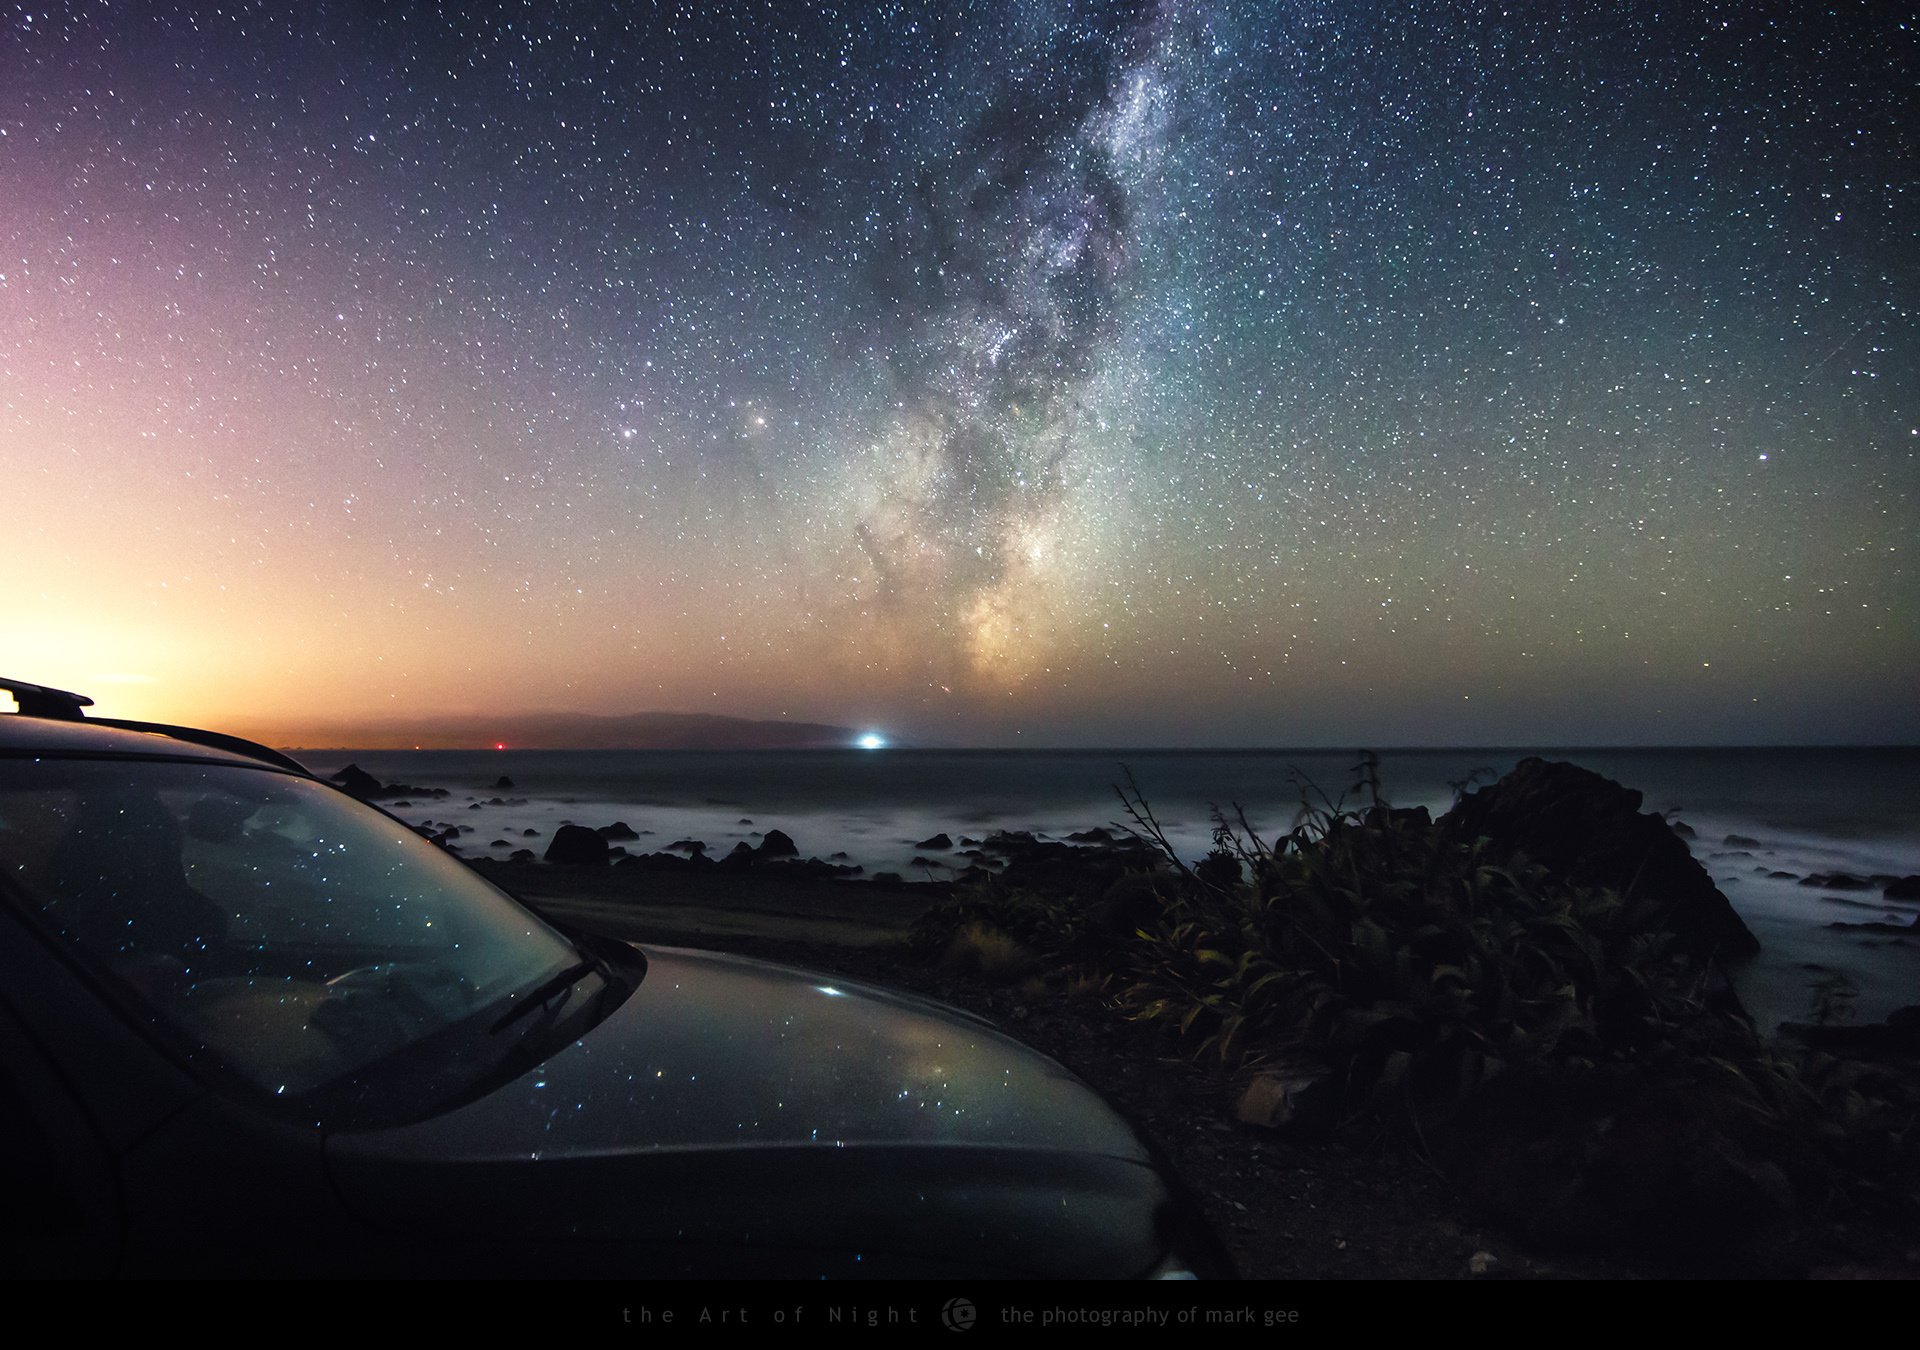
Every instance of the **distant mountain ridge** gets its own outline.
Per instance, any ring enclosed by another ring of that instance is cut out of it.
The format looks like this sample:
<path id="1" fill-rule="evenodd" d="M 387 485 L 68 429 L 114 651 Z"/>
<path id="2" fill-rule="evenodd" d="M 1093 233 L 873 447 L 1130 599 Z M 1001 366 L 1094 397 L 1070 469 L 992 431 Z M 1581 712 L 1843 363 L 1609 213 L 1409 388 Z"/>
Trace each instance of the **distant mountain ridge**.
<path id="1" fill-rule="evenodd" d="M 505 747 L 511 749 L 619 749 L 642 750 L 711 749 L 746 750 L 849 748 L 859 734 L 849 727 L 782 720 L 756 720 L 713 714 L 643 712 L 621 715 L 523 712 L 492 715 L 429 716 L 416 719 L 386 719 L 307 725 L 295 733 L 283 728 L 264 738 L 286 744 L 291 734 L 300 743 L 294 748 L 409 749 L 456 749 Z"/>

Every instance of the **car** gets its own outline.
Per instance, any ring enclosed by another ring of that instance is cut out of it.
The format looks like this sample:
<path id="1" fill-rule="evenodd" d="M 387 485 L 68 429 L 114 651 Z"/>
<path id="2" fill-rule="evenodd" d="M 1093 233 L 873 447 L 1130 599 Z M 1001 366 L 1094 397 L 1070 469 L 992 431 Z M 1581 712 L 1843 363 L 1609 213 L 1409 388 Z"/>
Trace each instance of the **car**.
<path id="1" fill-rule="evenodd" d="M 1231 1276 L 1231 1263 L 1169 1166 L 1103 1099 L 1065 1069 L 965 1013 L 905 994 L 726 954 L 616 941 L 545 918 L 406 826 L 263 745 L 193 728 L 87 717 L 83 695 L 3 680 L 21 711 L 0 717 L 0 1172 L 17 1217 L 6 1226 L 13 1273 L 112 1275 L 719 1278 Z"/>

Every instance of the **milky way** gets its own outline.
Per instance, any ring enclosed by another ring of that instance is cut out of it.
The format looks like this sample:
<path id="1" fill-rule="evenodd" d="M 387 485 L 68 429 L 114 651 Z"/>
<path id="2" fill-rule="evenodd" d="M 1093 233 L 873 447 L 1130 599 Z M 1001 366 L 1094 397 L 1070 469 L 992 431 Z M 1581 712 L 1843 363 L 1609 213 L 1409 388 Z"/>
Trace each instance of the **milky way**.
<path id="1" fill-rule="evenodd" d="M 870 725 L 907 738 L 966 742 L 1449 743 L 1914 739 L 1917 306 L 1913 25 L 1885 7 L 1432 5 L 1028 2 L 930 5 L 5 6 L 0 25 L 0 673 L 81 685 L 125 712 L 290 727 L 315 712 L 402 715 L 508 706 L 723 711 Z"/>

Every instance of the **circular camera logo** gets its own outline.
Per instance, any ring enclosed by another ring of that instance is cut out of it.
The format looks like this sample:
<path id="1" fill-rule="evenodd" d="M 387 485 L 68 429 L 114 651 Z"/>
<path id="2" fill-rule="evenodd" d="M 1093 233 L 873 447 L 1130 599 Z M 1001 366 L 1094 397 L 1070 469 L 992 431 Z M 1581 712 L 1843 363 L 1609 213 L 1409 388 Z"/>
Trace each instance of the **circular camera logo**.
<path id="1" fill-rule="evenodd" d="M 941 1315 L 944 1324 L 949 1330 L 962 1331 L 972 1328 L 977 1318 L 976 1306 L 969 1299 L 962 1297 L 954 1297 L 944 1305 Z"/>

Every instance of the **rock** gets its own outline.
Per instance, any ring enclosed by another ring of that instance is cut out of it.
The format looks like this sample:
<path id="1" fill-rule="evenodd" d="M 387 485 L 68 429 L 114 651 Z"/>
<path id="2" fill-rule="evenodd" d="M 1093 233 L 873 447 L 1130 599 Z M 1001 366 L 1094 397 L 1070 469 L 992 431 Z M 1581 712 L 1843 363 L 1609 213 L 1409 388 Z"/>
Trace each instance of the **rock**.
<path id="1" fill-rule="evenodd" d="M 1843 873 L 1836 872 L 1831 874 L 1811 874 L 1801 880 L 1800 884 L 1804 886 L 1814 886 L 1834 890 L 1863 890 L 1870 889 L 1870 884 L 1866 880 Z"/>
<path id="2" fill-rule="evenodd" d="M 516 786 L 513 780 L 508 776 L 502 775 L 492 784 L 492 790 L 498 791 L 503 790 L 511 790 Z"/>
<path id="3" fill-rule="evenodd" d="M 384 791 L 379 781 L 355 764 L 350 764 L 332 776 L 330 780 L 338 784 L 351 795 L 367 801 Z"/>
<path id="4" fill-rule="evenodd" d="M 797 857 L 799 852 L 793 840 L 783 832 L 777 829 L 767 831 L 759 848 L 759 855 L 767 858 L 790 857 Z"/>
<path id="5" fill-rule="evenodd" d="M 577 825 L 564 825 L 558 829 L 549 844 L 544 856 L 545 862 L 564 865 L 605 866 L 609 860 L 609 847 L 606 839 L 596 831 Z"/>
<path id="6" fill-rule="evenodd" d="M 624 822 L 617 821 L 609 825 L 601 827 L 596 831 L 609 840 L 631 841 L 639 838 L 639 834 Z"/>
<path id="7" fill-rule="evenodd" d="M 691 855 L 700 855 L 706 852 L 707 846 L 703 841 L 687 839 L 681 839 L 667 845 L 668 850 L 674 851 L 685 852 Z"/>
<path id="8" fill-rule="evenodd" d="M 523 848 L 514 851 L 509 855 L 508 862 L 518 864 L 530 863 L 535 860 L 536 856 L 532 850 Z"/>
<path id="9" fill-rule="evenodd" d="M 1108 845 L 1115 843 L 1115 836 L 1104 827 L 1097 826 L 1088 830 L 1069 833 L 1066 837 L 1067 841 L 1074 843 Z"/>
<path id="10" fill-rule="evenodd" d="M 1683 839 L 1697 839 L 1697 833 L 1692 827 L 1681 821 L 1675 820 L 1670 823 L 1674 833 Z"/>
<path id="11" fill-rule="evenodd" d="M 1761 840 L 1736 833 L 1725 836 L 1723 843 L 1728 846 L 1739 848 L 1752 848 L 1763 847 Z"/>
<path id="12" fill-rule="evenodd" d="M 1920 900 L 1920 875 L 1909 875 L 1886 884 L 1882 894 L 1889 900 Z"/>
<path id="13" fill-rule="evenodd" d="M 511 846 L 509 841 L 503 838 L 498 838 L 489 842 L 489 847 L 510 848 Z"/>
<path id="14" fill-rule="evenodd" d="M 1261 1071 L 1247 1085 L 1235 1107 L 1235 1118 L 1244 1123 L 1264 1128 L 1279 1128 L 1292 1122 L 1301 1112 L 1303 1098 L 1327 1077 L 1325 1071 L 1311 1066 L 1282 1066 Z"/>
<path id="15" fill-rule="evenodd" d="M 759 856 L 753 847 L 742 840 L 720 861 L 719 866 L 731 868 L 740 868 L 751 867 L 759 861 Z"/>
<path id="16" fill-rule="evenodd" d="M 949 850 L 953 848 L 953 841 L 944 831 L 929 838 L 915 843 L 912 847 L 922 850 Z"/>
<path id="17" fill-rule="evenodd" d="M 1468 1261 L 1468 1269 L 1470 1274 L 1477 1277 L 1489 1275 L 1499 1267 L 1499 1260 L 1493 1253 L 1483 1250 L 1474 1252 Z"/>
<path id="18" fill-rule="evenodd" d="M 1577 766 L 1529 757 L 1498 782 L 1463 797 L 1440 820 L 1467 840 L 1485 837 L 1501 848 L 1518 851 L 1574 883 L 1612 888 L 1629 900 L 1642 899 L 1658 904 L 1665 925 L 1682 949 L 1701 957 L 1746 958 L 1758 952 L 1759 943 L 1662 816 L 1641 812 L 1642 794 Z"/>
<path id="19" fill-rule="evenodd" d="M 541 833 L 537 829 L 527 828 L 522 831 L 522 837 L 536 837 Z"/>
<path id="20" fill-rule="evenodd" d="M 738 820 L 737 824 L 746 826 L 750 826 L 754 823 L 752 819 L 743 817 Z"/>

